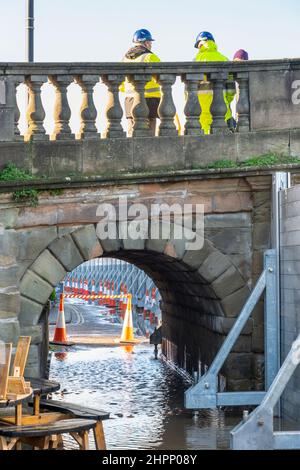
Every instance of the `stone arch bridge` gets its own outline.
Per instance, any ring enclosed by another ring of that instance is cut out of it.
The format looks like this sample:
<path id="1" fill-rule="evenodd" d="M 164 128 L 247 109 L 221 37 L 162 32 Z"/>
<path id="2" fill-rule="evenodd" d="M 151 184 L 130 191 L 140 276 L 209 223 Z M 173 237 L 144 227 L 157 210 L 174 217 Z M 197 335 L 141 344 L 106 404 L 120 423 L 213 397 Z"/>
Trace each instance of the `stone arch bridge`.
<path id="1" fill-rule="evenodd" d="M 26 181 L 0 181 L 0 339 L 15 342 L 20 334 L 29 334 L 32 338 L 28 369 L 30 375 L 43 375 L 47 350 L 47 310 L 45 306 L 53 288 L 65 275 L 83 262 L 100 256 L 110 256 L 128 261 L 143 269 L 155 282 L 162 296 L 164 353 L 191 372 L 201 364 L 210 364 L 245 302 L 262 269 L 263 252 L 271 247 L 271 217 L 272 173 L 277 170 L 297 172 L 300 164 L 291 158 L 300 154 L 300 111 L 293 97 L 296 89 L 294 85 L 300 75 L 300 60 L 286 60 L 232 64 L 155 64 L 147 69 L 142 63 L 131 67 L 127 64 L 0 64 L 0 171 L 10 162 L 30 173 L 33 179 Z M 140 203 L 148 207 L 152 204 L 202 204 L 204 208 L 204 243 L 202 249 L 190 250 L 186 239 L 176 240 L 172 230 L 168 237 L 150 238 L 151 224 L 143 239 L 123 239 L 122 233 L 130 221 L 123 218 L 117 220 L 117 237 L 111 240 L 99 238 L 97 208 L 102 203 L 116 204 L 126 197 L 130 204 Z M 263 299 L 255 309 L 223 368 L 229 390 L 263 389 Z M 158 136 L 151 137 L 142 89 L 152 73 L 156 76 L 162 88 Z M 204 73 L 213 84 L 214 90 L 212 135 L 203 136 L 199 125 L 200 108 L 197 97 L 197 85 Z M 134 82 L 136 89 L 134 109 L 135 124 L 132 138 L 126 138 L 122 123 L 122 112 L 117 89 L 126 75 Z M 230 134 L 224 121 L 223 89 L 230 73 L 239 85 L 237 133 Z M 100 76 L 108 91 L 107 128 L 101 139 L 95 124 L 97 111 L 93 98 L 93 88 Z M 75 80 L 82 90 L 81 130 L 76 140 L 69 126 L 71 112 L 66 88 Z M 176 106 L 171 88 L 179 76 L 186 86 L 185 126 L 182 135 L 178 135 L 174 123 Z M 50 140 L 43 126 L 45 115 L 41 93 L 42 86 L 48 79 L 55 88 L 54 129 Z M 25 83 L 29 91 L 28 130 L 24 138 L 20 133 L 18 125 L 20 114 L 16 92 L 19 83 Z M 246 159 L 267 154 L 280 156 L 286 163 L 273 168 L 246 166 Z M 34 208 L 28 200 L 11 196 L 30 189 L 38 190 L 38 205 Z"/>

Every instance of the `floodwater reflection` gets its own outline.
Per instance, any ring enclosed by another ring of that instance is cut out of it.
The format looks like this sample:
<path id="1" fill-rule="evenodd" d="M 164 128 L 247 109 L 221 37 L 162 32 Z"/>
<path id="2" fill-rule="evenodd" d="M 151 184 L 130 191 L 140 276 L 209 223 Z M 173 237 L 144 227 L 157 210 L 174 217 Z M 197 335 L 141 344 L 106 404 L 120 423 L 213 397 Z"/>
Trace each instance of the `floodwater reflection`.
<path id="1" fill-rule="evenodd" d="M 161 361 L 154 359 L 153 347 L 144 344 L 134 346 L 91 348 L 77 347 L 70 350 L 63 360 L 59 357 L 54 357 L 51 366 L 51 379 L 61 382 L 61 391 L 54 394 L 54 398 L 106 410 L 111 413 L 111 419 L 104 422 L 105 435 L 108 449 L 166 449 L 170 450 L 185 449 L 223 449 L 229 447 L 229 432 L 236 423 L 240 421 L 240 417 L 227 417 L 223 411 L 203 410 L 196 415 L 191 411 L 185 410 L 183 404 L 184 390 L 189 386 Z M 68 448 L 77 447 L 70 438 L 66 443 Z M 91 438 L 91 448 L 95 447 Z"/>

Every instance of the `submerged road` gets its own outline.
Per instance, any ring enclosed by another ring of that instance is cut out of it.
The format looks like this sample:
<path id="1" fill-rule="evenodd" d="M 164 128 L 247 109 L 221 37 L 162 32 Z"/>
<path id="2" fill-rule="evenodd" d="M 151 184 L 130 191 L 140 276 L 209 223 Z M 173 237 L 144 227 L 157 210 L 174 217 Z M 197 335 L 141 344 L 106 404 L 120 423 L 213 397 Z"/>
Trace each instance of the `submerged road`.
<path id="1" fill-rule="evenodd" d="M 108 449 L 166 449 L 170 450 L 183 449 L 223 449 L 229 447 L 229 432 L 235 423 L 240 422 L 240 417 L 227 417 L 224 411 L 202 411 L 196 416 L 190 411 L 185 410 L 183 404 L 184 391 L 189 385 L 185 382 L 161 360 L 154 360 L 153 347 L 148 344 L 140 344 L 131 349 L 120 347 L 74 346 L 61 352 L 56 346 L 51 362 L 50 378 L 61 382 L 61 390 L 53 395 L 53 398 L 108 410 L 111 414 L 111 419 L 104 422 L 104 426 Z M 120 334 L 121 324 L 109 323 L 111 318 L 107 310 L 101 307 L 75 303 L 65 303 L 68 333 L 85 334 Z M 66 448 L 77 448 L 71 438 L 66 438 Z M 55 321 L 57 313 L 53 312 L 50 320 Z M 91 437 L 90 446 L 94 449 L 94 443 Z"/>

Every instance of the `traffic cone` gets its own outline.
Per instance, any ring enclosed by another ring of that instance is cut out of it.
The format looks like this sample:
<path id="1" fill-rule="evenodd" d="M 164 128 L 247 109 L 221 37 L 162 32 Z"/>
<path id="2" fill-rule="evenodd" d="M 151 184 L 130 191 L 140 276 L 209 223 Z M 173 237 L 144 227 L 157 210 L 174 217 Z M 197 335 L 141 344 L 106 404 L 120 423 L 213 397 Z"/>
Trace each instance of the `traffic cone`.
<path id="1" fill-rule="evenodd" d="M 127 298 L 127 307 L 123 325 L 120 343 L 133 343 L 135 342 L 134 338 L 133 325 L 131 300 L 131 296 L 130 294 Z"/>
<path id="2" fill-rule="evenodd" d="M 57 319 L 54 335 L 53 342 L 56 343 L 67 343 L 67 338 L 65 321 L 64 308 L 64 294 L 60 294 L 60 301 Z"/>

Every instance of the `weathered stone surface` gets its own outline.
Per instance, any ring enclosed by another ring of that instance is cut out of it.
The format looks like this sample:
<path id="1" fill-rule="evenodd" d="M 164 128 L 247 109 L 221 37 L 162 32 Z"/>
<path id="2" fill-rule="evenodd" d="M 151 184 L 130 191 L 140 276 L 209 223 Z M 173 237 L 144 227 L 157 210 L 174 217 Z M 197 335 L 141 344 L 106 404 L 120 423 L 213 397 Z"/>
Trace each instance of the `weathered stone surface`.
<path id="1" fill-rule="evenodd" d="M 0 319 L 3 318 L 17 317 L 19 315 L 20 307 L 20 295 L 18 290 L 14 287 L 9 287 L 5 288 L 0 288 Z"/>
<path id="2" fill-rule="evenodd" d="M 28 326 L 22 326 L 21 324 L 20 331 L 20 335 L 23 336 L 30 336 L 31 338 L 31 345 L 36 345 L 42 343 L 43 339 L 43 330 L 42 325 Z"/>
<path id="3" fill-rule="evenodd" d="M 4 228 L 9 229 L 13 229 L 14 227 L 19 214 L 20 209 L 18 208 L 7 208 L 3 210 L 0 210 L 0 220 L 2 225 L 3 223 Z"/>
<path id="4" fill-rule="evenodd" d="M 264 351 L 264 331 L 262 327 L 258 327 L 254 326 L 253 330 L 252 341 L 252 348 L 253 352 L 259 353 L 263 353 Z"/>
<path id="5" fill-rule="evenodd" d="M 5 319 L 0 319 L 0 339 L 4 342 L 13 342 L 15 345 L 20 335 L 20 326 L 18 321 L 17 318 L 9 318 Z"/>
<path id="6" fill-rule="evenodd" d="M 228 296 L 221 301 L 221 304 L 223 308 L 226 315 L 226 316 L 231 317 L 236 317 L 241 311 L 250 294 L 249 288 L 245 285 L 244 287 L 240 289 L 232 294 Z"/>
<path id="7" fill-rule="evenodd" d="M 83 172 L 86 174 L 98 175 L 105 174 L 112 175 L 117 174 L 121 171 L 131 170 L 133 166 L 133 140 L 124 138 L 126 139 L 107 139 L 91 141 L 91 140 L 83 142 L 83 147 L 82 151 L 84 156 L 83 161 Z"/>
<path id="8" fill-rule="evenodd" d="M 18 257 L 19 271 L 19 275 L 21 279 L 26 270 L 36 259 L 42 252 L 52 241 L 56 239 L 57 235 L 57 231 L 56 227 L 50 227 L 48 228 L 41 228 L 33 230 L 22 230 L 18 232 L 18 242 L 20 249 Z"/>
<path id="9" fill-rule="evenodd" d="M 50 295 L 53 290 L 53 286 L 44 280 L 32 271 L 28 270 L 21 281 L 20 288 L 21 295 L 33 300 L 43 305 L 48 299 Z"/>
<path id="10" fill-rule="evenodd" d="M 129 222 L 127 221 L 119 221 L 119 236 L 122 242 L 122 244 L 125 250 L 144 250 L 146 241 L 148 238 L 148 220 L 143 220 L 137 221 L 133 220 Z"/>
<path id="11" fill-rule="evenodd" d="M 64 268 L 56 258 L 51 254 L 49 250 L 46 249 L 37 259 L 31 266 L 30 270 L 37 274 L 43 279 L 45 280 L 54 287 L 64 278 L 66 274 L 66 270 Z"/>
<path id="12" fill-rule="evenodd" d="M 253 231 L 253 245 L 254 249 L 260 249 L 264 248 L 265 249 L 269 248 L 270 244 L 270 224 L 267 222 L 264 222 L 260 223 L 255 223 Z"/>
<path id="13" fill-rule="evenodd" d="M 75 243 L 69 234 L 59 239 L 54 240 L 49 246 L 48 248 L 64 267 L 69 272 L 84 262 L 84 260 L 79 251 Z"/>
<path id="14" fill-rule="evenodd" d="M 90 225 L 79 229 L 72 233 L 72 237 L 84 260 L 89 260 L 97 257 L 102 256 L 103 252 L 102 248 L 97 237 L 94 225 Z"/>
<path id="15" fill-rule="evenodd" d="M 231 379 L 242 379 L 251 377 L 252 363 L 252 353 L 231 353 L 225 363 L 224 370 L 226 375 L 230 375 Z"/>
<path id="16" fill-rule="evenodd" d="M 206 214 L 204 219 L 205 229 L 214 229 L 235 228 L 251 228 L 252 223 L 251 222 L 251 216 L 249 213 L 245 213 L 241 212 L 242 213 L 216 214 Z"/>
<path id="17" fill-rule="evenodd" d="M 185 145 L 186 167 L 195 167 L 204 166 L 215 161 L 226 159 L 236 162 L 237 158 L 236 138 L 236 134 L 222 135 L 212 135 L 214 134 L 202 138 L 201 137 L 185 136 L 184 141 Z M 201 139 L 201 146 L 199 143 L 199 139 Z"/>
<path id="18" fill-rule="evenodd" d="M 20 323 L 22 327 L 29 326 L 37 325 L 38 322 L 43 309 L 43 305 L 32 300 L 28 299 L 24 297 L 21 297 L 21 312 L 19 317 Z"/>
<path id="19" fill-rule="evenodd" d="M 225 254 L 243 254 L 251 252 L 252 236 L 251 230 L 247 228 L 225 228 L 223 229 L 206 229 L 205 234 L 208 239 L 212 242 L 217 249 L 221 251 Z"/>
<path id="20" fill-rule="evenodd" d="M 40 357 L 39 346 L 37 345 L 31 345 L 29 352 L 26 366 L 25 371 L 25 375 L 29 376 L 27 377 L 31 377 L 38 378 L 40 375 Z"/>
<path id="21" fill-rule="evenodd" d="M 183 137 L 160 137 L 159 139 L 145 138 L 137 138 L 133 139 L 133 169 L 149 170 L 149 168 L 155 169 L 159 168 L 168 170 L 171 166 L 172 169 L 180 168 L 184 168 L 185 164 L 185 156 L 183 150 Z"/>
<path id="22" fill-rule="evenodd" d="M 235 267 L 236 266 L 232 266 L 222 274 L 212 283 L 212 287 L 215 293 L 220 299 L 224 298 L 243 287 L 245 284 L 245 282 L 241 275 Z"/>
<path id="23" fill-rule="evenodd" d="M 13 286 L 17 286 L 18 282 L 18 266 L 13 258 L 12 258 L 8 256 L 4 256 L 0 255 L 0 288 L 3 288 Z"/>
<path id="24" fill-rule="evenodd" d="M 213 282 L 216 278 L 226 271 L 231 265 L 229 258 L 220 252 L 215 250 L 213 253 L 209 254 L 203 263 L 198 271 L 201 276 L 205 281 L 205 282 L 209 283 Z"/>
<path id="25" fill-rule="evenodd" d="M 33 148 L 32 173 L 40 176 L 48 175 L 46 176 L 68 176 L 71 174 L 82 172 L 82 147 L 80 142 L 74 140 L 74 142 L 61 141 L 57 142 L 54 141 L 42 143 L 35 143 Z"/>
<path id="26" fill-rule="evenodd" d="M 197 269 L 202 265 L 209 255 L 216 251 L 216 250 L 213 246 L 208 240 L 204 240 L 203 246 L 201 249 L 197 250 L 187 250 L 182 260 L 185 264 L 186 264 L 191 268 L 196 270 Z"/>

